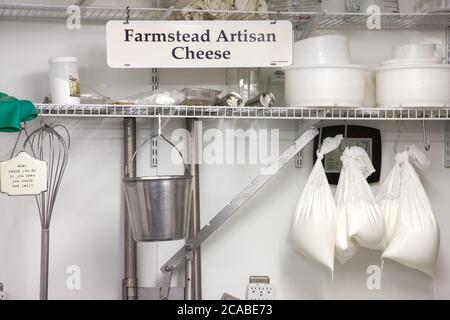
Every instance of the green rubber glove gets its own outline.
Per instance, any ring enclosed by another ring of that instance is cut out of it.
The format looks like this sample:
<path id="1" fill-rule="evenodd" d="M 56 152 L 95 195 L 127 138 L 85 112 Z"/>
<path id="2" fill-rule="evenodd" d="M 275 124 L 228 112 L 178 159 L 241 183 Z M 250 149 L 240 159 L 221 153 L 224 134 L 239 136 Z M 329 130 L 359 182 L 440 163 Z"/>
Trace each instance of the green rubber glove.
<path id="1" fill-rule="evenodd" d="M 27 100 L 19 100 L 16 98 L 8 95 L 4 93 L 0 92 L 0 132 L 17 132 L 21 130 L 21 122 L 31 121 L 37 117 L 37 111 L 33 103 Z"/>

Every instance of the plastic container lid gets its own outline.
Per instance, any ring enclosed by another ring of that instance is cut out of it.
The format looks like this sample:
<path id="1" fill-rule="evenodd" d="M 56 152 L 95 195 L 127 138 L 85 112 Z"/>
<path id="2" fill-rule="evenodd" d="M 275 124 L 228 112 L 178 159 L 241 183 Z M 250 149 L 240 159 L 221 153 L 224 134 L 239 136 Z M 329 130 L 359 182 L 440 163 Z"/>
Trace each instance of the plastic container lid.
<path id="1" fill-rule="evenodd" d="M 357 69 L 366 70 L 370 71 L 372 69 L 369 67 L 364 65 L 344 64 L 315 64 L 311 65 L 293 65 L 281 68 L 286 71 L 292 70 L 303 69 Z"/>
<path id="2" fill-rule="evenodd" d="M 431 69 L 435 69 L 450 70 L 450 65 L 446 64 L 413 64 L 409 65 L 407 64 L 404 64 L 400 65 L 388 65 L 382 66 L 376 69 L 375 68 L 375 72 L 384 71 L 396 70 L 407 69 L 416 70 Z"/>
<path id="3" fill-rule="evenodd" d="M 50 58 L 49 60 L 49 64 L 55 63 L 59 63 L 76 62 L 74 63 L 78 62 L 78 59 L 75 57 L 56 57 L 54 58 Z"/>

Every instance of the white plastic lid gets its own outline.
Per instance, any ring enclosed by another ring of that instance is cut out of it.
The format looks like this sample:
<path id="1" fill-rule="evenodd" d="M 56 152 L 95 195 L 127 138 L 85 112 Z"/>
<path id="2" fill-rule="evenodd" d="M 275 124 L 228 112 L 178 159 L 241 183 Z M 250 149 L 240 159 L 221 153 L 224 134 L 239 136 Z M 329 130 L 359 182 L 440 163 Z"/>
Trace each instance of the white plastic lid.
<path id="1" fill-rule="evenodd" d="M 75 57 L 56 57 L 54 58 L 50 58 L 49 60 L 49 64 L 56 63 L 61 63 L 74 62 L 74 63 L 78 62 L 78 59 Z"/>

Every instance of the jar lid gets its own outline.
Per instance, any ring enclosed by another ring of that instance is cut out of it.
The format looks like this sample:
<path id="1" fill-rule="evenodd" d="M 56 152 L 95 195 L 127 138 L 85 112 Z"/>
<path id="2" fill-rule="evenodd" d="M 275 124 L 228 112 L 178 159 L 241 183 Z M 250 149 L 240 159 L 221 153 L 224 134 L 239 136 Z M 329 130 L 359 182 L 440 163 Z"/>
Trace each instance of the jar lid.
<path id="1" fill-rule="evenodd" d="M 284 71 L 282 70 L 277 70 L 273 73 L 276 75 L 283 75 L 284 77 Z"/>
<path id="2" fill-rule="evenodd" d="M 261 104 L 265 107 L 271 107 L 274 105 L 275 101 L 275 97 L 272 92 L 268 91 L 266 91 L 266 92 L 260 95 L 260 100 Z"/>
<path id="3" fill-rule="evenodd" d="M 50 58 L 49 61 L 50 64 L 55 63 L 59 63 L 74 62 L 78 62 L 78 59 L 75 57 L 57 57 L 53 58 Z"/>

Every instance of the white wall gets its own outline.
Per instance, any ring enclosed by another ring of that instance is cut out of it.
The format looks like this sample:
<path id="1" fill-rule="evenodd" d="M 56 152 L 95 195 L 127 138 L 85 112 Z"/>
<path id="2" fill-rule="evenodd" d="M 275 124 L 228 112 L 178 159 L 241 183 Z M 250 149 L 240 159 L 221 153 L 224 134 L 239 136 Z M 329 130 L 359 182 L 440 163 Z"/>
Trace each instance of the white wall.
<path id="1" fill-rule="evenodd" d="M 433 282 L 424 275 L 391 262 L 386 262 L 381 291 L 369 291 L 366 287 L 366 266 L 379 263 L 379 253 L 362 251 L 345 266 L 337 265 L 334 284 L 331 284 L 329 273 L 292 250 L 285 240 L 295 205 L 312 165 L 311 149 L 309 145 L 304 168 L 295 170 L 293 161 L 203 246 L 203 298 L 217 299 L 225 292 L 244 298 L 249 275 L 269 275 L 276 288 L 277 298 L 293 299 L 434 298 Z M 122 129 L 120 120 L 96 119 L 52 119 L 47 121 L 64 123 L 71 132 L 73 140 L 69 165 L 55 210 L 52 226 L 50 280 L 50 299 L 119 299 L 123 274 L 122 216 L 123 199 L 121 194 L 122 162 Z M 47 62 L 48 57 L 68 55 L 79 57 L 82 83 L 114 98 L 119 98 L 149 89 L 149 70 L 114 70 L 106 67 L 104 26 L 86 26 L 79 31 L 67 31 L 64 25 L 49 23 L 0 21 L 0 43 L 9 43 L 8 50 L 0 49 L 0 91 L 39 102 L 48 93 Z M 0 279 L 11 299 L 35 299 L 38 295 L 39 269 L 39 227 L 37 210 L 33 198 L 12 198 L 0 195 Z M 432 144 L 430 156 L 433 165 L 421 175 L 441 227 L 441 240 L 436 287 L 436 298 L 450 298 L 450 279 L 446 273 L 450 260 L 450 249 L 447 245 L 450 231 L 448 190 L 450 171 L 444 168 L 444 123 L 437 122 L 427 124 Z M 201 200 L 202 222 L 206 222 L 258 173 L 259 166 L 201 165 Z M 355 62 L 374 66 L 389 56 L 391 44 L 426 39 L 442 41 L 442 33 L 432 32 L 421 33 L 411 32 L 350 32 Z M 140 280 L 142 285 L 157 285 L 158 268 L 182 243 L 140 244 Z M 222 86 L 224 78 L 222 70 L 162 70 L 161 86 Z M 281 150 L 294 140 L 297 123 L 293 121 L 277 121 L 210 120 L 202 122 L 205 128 L 252 127 L 280 128 L 281 133 Z M 383 147 L 382 178 L 392 166 L 393 142 L 398 124 L 393 122 L 365 122 L 362 124 L 382 129 Z M 78 264 L 82 269 L 82 290 L 72 292 L 66 288 L 66 267 Z M 402 136 L 402 143 L 421 143 L 421 130 L 419 122 L 410 122 Z M 16 135 L 1 133 L 0 138 L 0 159 L 8 158 Z M 163 146 L 161 164 L 158 173 L 173 173 L 180 169 L 171 164 L 167 156 L 168 148 Z M 149 165 L 149 150 L 144 150 L 139 157 L 141 174 L 157 174 Z M 139 142 L 148 134 L 151 120 L 139 120 Z M 184 124 L 180 121 L 170 121 L 167 132 Z"/>

